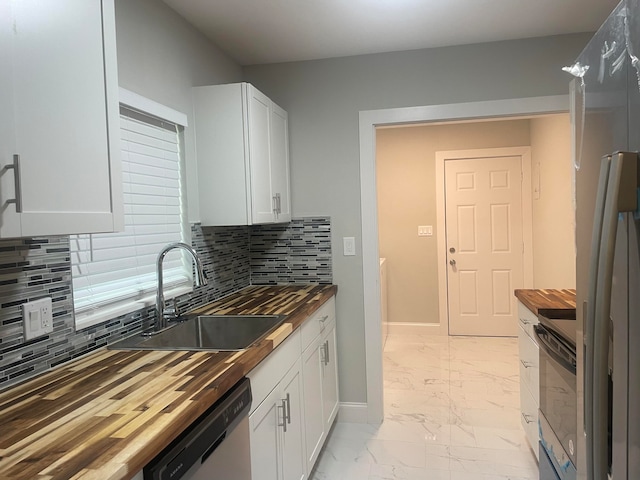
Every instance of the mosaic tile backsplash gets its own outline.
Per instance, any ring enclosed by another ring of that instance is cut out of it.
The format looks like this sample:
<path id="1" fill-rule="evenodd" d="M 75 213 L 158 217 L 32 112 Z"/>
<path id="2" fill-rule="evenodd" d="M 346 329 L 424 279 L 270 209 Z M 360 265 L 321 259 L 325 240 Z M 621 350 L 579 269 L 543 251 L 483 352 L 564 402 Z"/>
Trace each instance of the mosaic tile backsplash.
<path id="1" fill-rule="evenodd" d="M 321 217 L 312 217 L 301 219 L 294 219 L 288 224 L 262 225 L 251 227 L 251 281 L 253 285 L 265 284 L 274 285 L 284 283 L 309 283 L 332 284 L 331 247 L 331 235 L 329 218 Z"/>
<path id="2" fill-rule="evenodd" d="M 146 327 L 152 320 L 153 308 L 145 308 L 77 332 L 74 326 L 69 241 L 67 236 L 0 240 L 0 389 L 6 388 L 58 365 L 106 345 Z M 192 226 L 192 243 L 202 260 L 209 280 L 206 286 L 195 288 L 193 292 L 178 298 L 179 309 L 184 311 L 213 301 L 251 284 L 308 283 L 332 283 L 330 219 L 326 217 L 294 219 L 291 223 L 274 226 L 204 227 Z M 47 296 L 52 296 L 54 333 L 25 342 L 23 338 L 21 304 Z"/>

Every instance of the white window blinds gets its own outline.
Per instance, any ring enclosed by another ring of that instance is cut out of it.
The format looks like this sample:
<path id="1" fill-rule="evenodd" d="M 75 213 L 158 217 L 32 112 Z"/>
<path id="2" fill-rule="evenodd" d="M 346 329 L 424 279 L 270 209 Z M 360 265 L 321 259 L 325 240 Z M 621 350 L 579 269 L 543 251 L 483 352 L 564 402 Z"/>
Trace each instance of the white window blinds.
<path id="1" fill-rule="evenodd" d="M 156 261 L 158 253 L 168 243 L 184 241 L 187 236 L 181 176 L 181 155 L 179 126 L 121 107 L 120 116 L 125 225 L 124 232 L 118 233 L 70 236 L 74 302 L 77 325 L 85 326 L 149 305 L 156 291 Z M 192 265 L 178 252 L 171 252 L 164 260 L 164 290 L 174 295 L 191 290 Z"/>

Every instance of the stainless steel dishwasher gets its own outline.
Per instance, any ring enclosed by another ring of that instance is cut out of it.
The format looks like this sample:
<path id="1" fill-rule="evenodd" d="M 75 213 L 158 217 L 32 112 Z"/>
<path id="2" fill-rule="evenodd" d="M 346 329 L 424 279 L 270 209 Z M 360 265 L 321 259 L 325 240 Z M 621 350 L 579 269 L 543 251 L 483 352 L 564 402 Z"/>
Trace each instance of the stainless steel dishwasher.
<path id="1" fill-rule="evenodd" d="M 243 378 L 197 420 L 149 463 L 142 471 L 144 480 L 175 480 L 179 479 L 198 480 L 251 480 L 248 412 L 251 405 L 252 397 L 249 378 Z"/>

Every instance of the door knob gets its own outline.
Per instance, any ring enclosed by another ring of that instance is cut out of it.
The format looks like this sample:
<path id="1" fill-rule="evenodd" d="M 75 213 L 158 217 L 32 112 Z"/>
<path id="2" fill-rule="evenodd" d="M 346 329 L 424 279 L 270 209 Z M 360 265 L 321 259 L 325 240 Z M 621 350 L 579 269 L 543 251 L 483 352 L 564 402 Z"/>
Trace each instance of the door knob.
<path id="1" fill-rule="evenodd" d="M 455 266 L 456 264 L 456 260 L 452 259 L 449 262 L 449 263 L 451 266 Z"/>

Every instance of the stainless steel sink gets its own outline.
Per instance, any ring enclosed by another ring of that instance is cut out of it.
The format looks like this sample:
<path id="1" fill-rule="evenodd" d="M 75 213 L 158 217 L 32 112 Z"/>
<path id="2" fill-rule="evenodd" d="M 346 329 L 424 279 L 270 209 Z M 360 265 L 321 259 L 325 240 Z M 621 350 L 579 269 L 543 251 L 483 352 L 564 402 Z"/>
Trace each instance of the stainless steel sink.
<path id="1" fill-rule="evenodd" d="M 277 315 L 205 315 L 190 318 L 148 337 L 140 334 L 125 338 L 107 347 L 116 350 L 195 350 L 218 351 L 239 351 L 247 348 L 280 326 L 284 320 L 285 316 Z"/>

